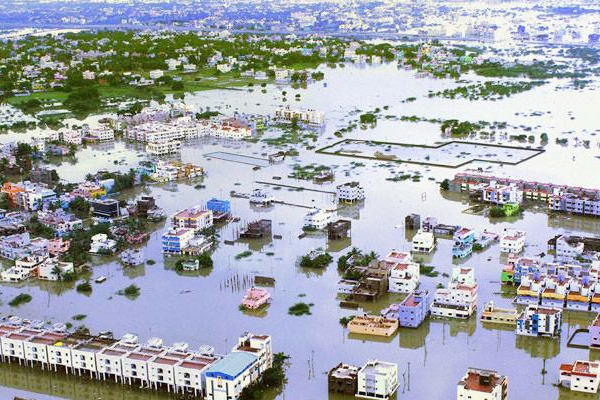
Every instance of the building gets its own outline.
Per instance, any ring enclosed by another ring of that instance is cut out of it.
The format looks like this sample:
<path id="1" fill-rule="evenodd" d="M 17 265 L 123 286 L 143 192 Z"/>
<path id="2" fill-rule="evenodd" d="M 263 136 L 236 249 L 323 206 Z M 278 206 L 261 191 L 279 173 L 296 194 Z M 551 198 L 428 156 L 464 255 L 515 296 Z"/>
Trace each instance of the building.
<path id="1" fill-rule="evenodd" d="M 142 218 L 148 218 L 148 214 L 150 210 L 157 208 L 156 203 L 154 198 L 150 196 L 142 196 L 142 198 L 138 200 L 137 199 L 136 206 L 137 215 Z"/>
<path id="2" fill-rule="evenodd" d="M 365 196 L 364 188 L 360 186 L 359 182 L 355 181 L 336 186 L 336 198 L 338 202 L 352 203 L 364 200 Z"/>
<path id="3" fill-rule="evenodd" d="M 38 267 L 47 260 L 48 257 L 31 255 L 26 257 L 21 258 L 15 261 L 15 265 L 1 272 L 0 275 L 1 280 L 5 282 L 17 282 L 25 280 L 38 275 Z"/>
<path id="4" fill-rule="evenodd" d="M 293 110 L 288 106 L 286 107 L 281 107 L 275 110 L 275 119 L 280 122 L 285 123 L 291 123 L 294 121 L 296 121 L 310 125 L 324 125 L 324 113 L 319 111 L 311 110 Z"/>
<path id="5" fill-rule="evenodd" d="M 560 369 L 560 381 L 561 385 L 566 386 L 572 391 L 575 391 L 587 393 L 597 393 L 600 383 L 600 361 L 590 361 L 578 360 L 571 364 L 561 364 Z"/>
<path id="6" fill-rule="evenodd" d="M 144 254 L 141 250 L 137 249 L 127 249 L 120 254 L 120 259 L 123 264 L 130 266 L 134 266 L 139 265 L 144 263 L 145 259 Z"/>
<path id="7" fill-rule="evenodd" d="M 328 240 L 332 241 L 335 240 L 342 240 L 346 239 L 350 237 L 351 229 L 351 220 L 345 219 L 340 219 L 327 225 Z"/>
<path id="8" fill-rule="evenodd" d="M 452 275 L 448 288 L 441 288 L 436 290 L 431 309 L 432 316 L 443 317 L 458 318 L 465 319 L 470 317 L 476 309 L 477 305 L 477 285 L 474 274 L 474 270 L 470 268 L 454 267 Z"/>
<path id="9" fill-rule="evenodd" d="M 397 364 L 374 360 L 370 360 L 358 371 L 357 388 L 356 397 L 368 399 L 389 399 L 396 391 L 398 387 L 398 379 Z"/>
<path id="10" fill-rule="evenodd" d="M 211 211 L 215 214 L 219 216 L 224 215 L 226 216 L 231 214 L 231 206 L 230 201 L 226 200 L 221 200 L 214 198 L 210 199 L 212 200 L 207 201 L 206 208 Z"/>
<path id="11" fill-rule="evenodd" d="M 499 308 L 494 305 L 493 301 L 487 302 L 480 318 L 482 323 L 491 323 L 511 325 L 516 325 L 517 315 L 517 311 L 514 309 L 507 309 Z"/>
<path id="12" fill-rule="evenodd" d="M 107 235 L 102 233 L 100 233 L 91 237 L 91 241 L 89 253 L 97 254 L 114 253 L 117 248 L 117 244 L 115 240 L 109 239 Z"/>
<path id="13" fill-rule="evenodd" d="M 531 336 L 545 336 L 553 338 L 557 338 L 561 334 L 562 316 L 562 311 L 557 308 L 548 308 L 536 305 L 530 305 L 517 317 L 516 334 L 518 335 Z"/>
<path id="14" fill-rule="evenodd" d="M 67 275 L 75 273 L 74 265 L 70 262 L 61 262 L 56 259 L 52 258 L 48 258 L 38 266 L 37 271 L 37 277 L 40 279 L 54 281 L 58 281 L 62 279 Z"/>
<path id="15" fill-rule="evenodd" d="M 275 200 L 273 196 L 269 193 L 260 189 L 255 189 L 250 196 L 249 199 L 250 204 L 259 207 L 268 207 L 272 205 Z"/>
<path id="16" fill-rule="evenodd" d="M 579 259 L 583 257 L 586 246 L 584 241 L 581 237 L 565 235 L 561 235 L 555 238 L 553 249 L 555 252 L 555 256 L 556 260 L 563 261 L 571 262 Z"/>
<path id="17" fill-rule="evenodd" d="M 101 218 L 105 218 L 110 219 L 119 217 L 121 214 L 120 206 L 119 205 L 119 201 L 115 199 L 95 199 L 90 201 L 90 205 L 93 209 L 92 214 L 94 217 Z"/>
<path id="18" fill-rule="evenodd" d="M 184 249 L 188 247 L 190 242 L 194 237 L 194 229 L 188 228 L 180 228 L 176 229 L 174 228 L 169 230 L 162 235 L 162 250 L 163 254 L 171 255 L 172 254 L 177 255 L 181 254 Z"/>
<path id="19" fill-rule="evenodd" d="M 248 289 L 242 301 L 241 305 L 245 308 L 250 310 L 254 310 L 258 309 L 263 306 L 267 305 L 271 299 L 271 295 L 267 289 L 253 287 Z"/>
<path id="20" fill-rule="evenodd" d="M 482 196 L 483 201 L 497 205 L 512 204 L 520 204 L 523 200 L 523 191 L 517 187 L 516 183 L 511 183 L 507 185 L 499 184 L 495 181 L 491 181 L 488 186 L 483 189 Z"/>
<path id="21" fill-rule="evenodd" d="M 388 337 L 393 335 L 397 331 L 399 324 L 398 319 L 388 319 L 378 316 L 363 315 L 365 316 L 354 316 L 347 326 L 350 333 L 379 336 L 384 336 Z"/>
<path id="22" fill-rule="evenodd" d="M 304 218 L 304 229 L 324 230 L 329 224 L 333 222 L 333 218 L 335 217 L 335 212 L 329 211 L 322 209 L 313 209 L 307 213 Z"/>
<path id="23" fill-rule="evenodd" d="M 418 263 L 414 262 L 410 253 L 393 251 L 388 254 L 384 260 L 386 264 L 392 266 L 389 270 L 389 292 L 398 293 L 409 293 L 413 291 L 418 287 L 420 278 L 420 267 Z"/>
<path id="24" fill-rule="evenodd" d="M 172 218 L 172 226 L 179 229 L 184 228 L 189 229 L 193 229 L 195 233 L 198 233 L 213 226 L 213 212 L 202 208 L 198 206 L 177 212 Z"/>
<path id="25" fill-rule="evenodd" d="M 436 240 L 433 232 L 426 232 L 421 229 L 420 228 L 415 235 L 412 240 L 412 251 L 418 253 L 428 253 L 432 252 L 435 248 L 436 244 Z"/>
<path id="26" fill-rule="evenodd" d="M 167 140 L 165 141 L 152 141 L 147 143 L 146 148 L 146 152 L 151 155 L 160 157 L 161 156 L 176 154 L 180 153 L 181 149 L 181 142 L 178 140 Z"/>
<path id="27" fill-rule="evenodd" d="M 453 258 L 465 258 L 472 254 L 473 249 L 473 245 L 475 241 L 475 231 L 471 229 L 465 228 L 461 228 L 453 233 L 453 245 L 452 252 Z"/>
<path id="28" fill-rule="evenodd" d="M 399 305 L 398 314 L 399 323 L 400 327 L 405 327 L 416 328 L 421 325 L 421 324 L 430 313 L 431 303 L 429 292 L 425 289 L 417 291 L 414 291 L 407 296 Z"/>
<path id="29" fill-rule="evenodd" d="M 328 392 L 339 393 L 350 395 L 355 395 L 357 391 L 358 373 L 359 368 L 348 364 L 340 363 L 328 372 Z"/>
<path id="30" fill-rule="evenodd" d="M 457 385 L 457 400 L 506 400 L 508 397 L 508 377 L 500 375 L 495 371 L 472 368 L 468 368 L 467 372 L 462 379 Z"/>
<path id="31" fill-rule="evenodd" d="M 525 243 L 526 232 L 513 229 L 505 229 L 501 235 L 500 244 L 501 252 L 506 253 L 513 253 L 517 254 L 523 251 Z"/>

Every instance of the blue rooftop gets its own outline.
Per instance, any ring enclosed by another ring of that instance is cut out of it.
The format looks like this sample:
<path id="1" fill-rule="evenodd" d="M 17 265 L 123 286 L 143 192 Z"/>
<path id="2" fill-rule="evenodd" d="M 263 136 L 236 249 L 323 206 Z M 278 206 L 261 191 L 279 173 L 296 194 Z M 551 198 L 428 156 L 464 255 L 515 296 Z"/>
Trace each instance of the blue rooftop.
<path id="1" fill-rule="evenodd" d="M 232 380 L 241 374 L 257 360 L 257 356 L 247 352 L 233 352 L 228 354 L 223 358 L 209 367 L 206 373 L 206 376 L 211 377 L 220 377 L 224 379 Z"/>

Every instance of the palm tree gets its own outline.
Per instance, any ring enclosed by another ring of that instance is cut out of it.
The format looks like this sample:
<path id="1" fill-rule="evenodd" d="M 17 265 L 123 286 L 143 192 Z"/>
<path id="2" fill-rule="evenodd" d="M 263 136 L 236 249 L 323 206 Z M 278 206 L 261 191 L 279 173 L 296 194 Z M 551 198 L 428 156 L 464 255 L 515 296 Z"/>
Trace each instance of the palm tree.
<path id="1" fill-rule="evenodd" d="M 57 265 L 55 265 L 52 270 L 52 274 L 57 276 L 58 281 L 62 281 L 62 269 Z"/>

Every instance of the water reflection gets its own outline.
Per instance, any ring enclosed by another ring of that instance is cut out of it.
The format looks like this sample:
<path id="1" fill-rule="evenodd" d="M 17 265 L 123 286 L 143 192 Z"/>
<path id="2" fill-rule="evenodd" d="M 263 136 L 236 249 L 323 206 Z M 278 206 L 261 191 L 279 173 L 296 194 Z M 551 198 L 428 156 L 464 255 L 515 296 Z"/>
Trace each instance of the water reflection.
<path id="1" fill-rule="evenodd" d="M 542 337 L 535 337 L 516 335 L 516 339 L 515 344 L 516 348 L 524 351 L 534 358 L 550 359 L 556 357 L 560 351 L 561 340 Z"/>

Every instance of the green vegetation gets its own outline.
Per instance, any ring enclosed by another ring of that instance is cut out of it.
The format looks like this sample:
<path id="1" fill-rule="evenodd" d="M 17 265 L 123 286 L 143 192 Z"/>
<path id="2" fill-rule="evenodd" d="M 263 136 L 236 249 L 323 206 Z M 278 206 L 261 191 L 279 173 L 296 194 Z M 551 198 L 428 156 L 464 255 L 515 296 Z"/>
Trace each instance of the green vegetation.
<path id="1" fill-rule="evenodd" d="M 419 266 L 420 274 L 423 275 L 424 275 L 428 277 L 437 277 L 439 274 L 439 272 L 435 271 L 435 267 L 433 266 L 427 266 L 421 265 Z"/>
<path id="2" fill-rule="evenodd" d="M 252 251 L 248 250 L 247 250 L 238 254 L 234 257 L 236 260 L 240 260 L 241 259 L 246 258 L 252 255 Z"/>
<path id="3" fill-rule="evenodd" d="M 342 317 L 339 319 L 339 323 L 344 327 L 348 327 L 347 326 L 349 323 L 354 317 L 355 316 L 351 316 L 347 317 Z"/>
<path id="4" fill-rule="evenodd" d="M 76 291 L 80 293 L 88 294 L 92 292 L 92 286 L 90 282 L 88 281 L 84 281 L 86 282 L 81 283 L 76 286 Z"/>
<path id="5" fill-rule="evenodd" d="M 300 262 L 300 266 L 304 268 L 325 268 L 331 263 L 333 259 L 331 255 L 327 253 L 323 253 L 311 258 L 310 254 L 302 257 Z"/>
<path id="6" fill-rule="evenodd" d="M 28 294 L 22 293 L 12 299 L 8 304 L 12 307 L 18 307 L 19 305 L 28 303 L 32 300 L 32 296 Z"/>
<path id="7" fill-rule="evenodd" d="M 285 370 L 289 365 L 289 356 L 283 353 L 275 353 L 273 356 L 273 363 L 272 367 L 265 370 L 258 381 L 253 383 L 244 389 L 240 395 L 240 400 L 256 400 L 265 399 L 267 391 L 281 389 L 287 381 L 285 374 Z"/>
<path id="8" fill-rule="evenodd" d="M 487 82 L 458 87 L 441 91 L 428 93 L 428 97 L 441 97 L 450 99 L 463 98 L 471 100 L 498 100 L 516 94 L 531 90 L 535 87 L 540 86 L 546 83 L 545 81 L 524 81 L 522 82 Z"/>
<path id="9" fill-rule="evenodd" d="M 72 317 L 73 320 L 80 321 L 86 318 L 88 316 L 84 314 L 77 314 Z"/>
<path id="10" fill-rule="evenodd" d="M 329 170 L 330 168 L 326 166 L 322 165 L 308 164 L 310 165 L 302 166 L 297 164 L 293 166 L 293 172 L 288 175 L 289 178 L 304 180 L 311 180 L 315 178 L 320 172 Z"/>
<path id="11" fill-rule="evenodd" d="M 62 258 L 66 261 L 72 262 L 76 265 L 81 265 L 90 260 L 89 250 L 91 242 L 91 237 L 99 233 L 110 235 L 110 225 L 105 223 L 94 225 L 92 225 L 88 230 L 78 229 L 71 232 L 66 237 L 66 239 L 71 239 L 71 244 L 69 250 Z"/>
<path id="12" fill-rule="evenodd" d="M 140 294 L 141 291 L 139 287 L 134 284 L 132 284 L 121 290 L 117 293 L 120 295 L 123 295 L 128 298 L 133 299 L 137 298 Z"/>
<path id="13" fill-rule="evenodd" d="M 302 302 L 298 302 L 289 308 L 288 313 L 289 315 L 298 316 L 307 315 L 311 315 L 311 308 L 313 305 L 312 303 L 308 304 Z"/>
<path id="14" fill-rule="evenodd" d="M 450 180 L 448 179 L 444 179 L 440 184 L 440 189 L 443 191 L 448 191 L 450 187 Z"/>
<path id="15" fill-rule="evenodd" d="M 377 116 L 373 113 L 363 113 L 365 114 L 361 114 L 359 118 L 361 124 L 373 124 L 377 122 Z"/>

